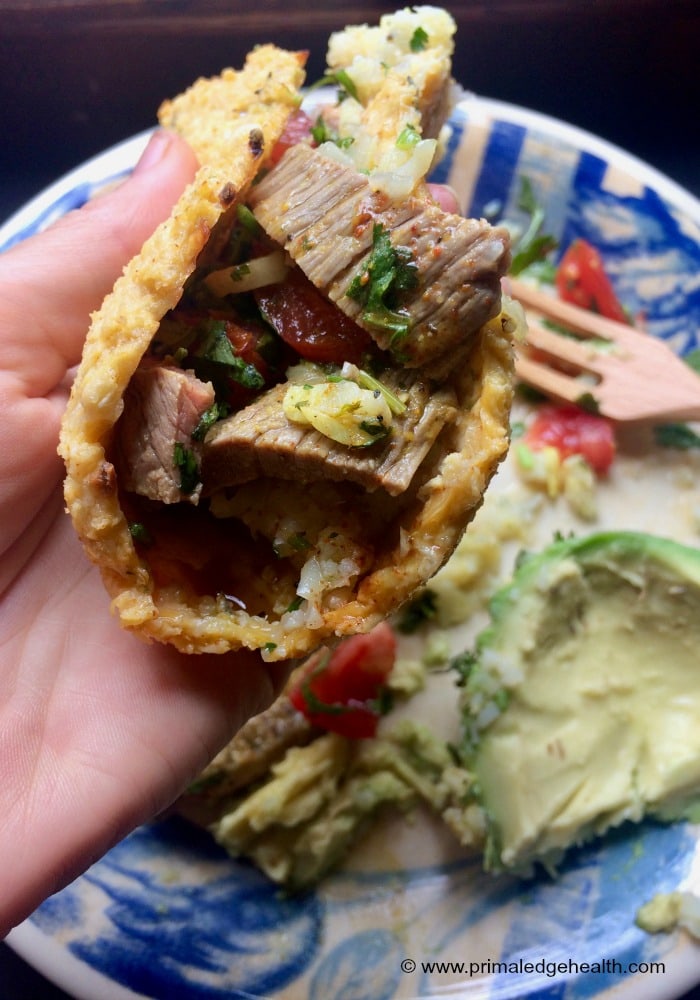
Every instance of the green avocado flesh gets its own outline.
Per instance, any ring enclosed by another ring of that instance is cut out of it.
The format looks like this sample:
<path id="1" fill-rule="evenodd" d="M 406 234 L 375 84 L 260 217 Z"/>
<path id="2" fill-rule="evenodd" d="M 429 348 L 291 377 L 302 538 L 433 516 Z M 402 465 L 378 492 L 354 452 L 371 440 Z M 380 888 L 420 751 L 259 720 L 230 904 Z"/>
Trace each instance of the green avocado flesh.
<path id="1" fill-rule="evenodd" d="M 477 639 L 476 661 L 467 678 L 464 691 L 464 760 L 475 776 L 477 795 L 487 817 L 486 867 L 527 871 L 535 861 L 554 864 L 563 850 L 626 820 L 639 821 L 645 814 L 667 819 L 691 815 L 700 793 L 700 551 L 662 538 L 632 532 L 609 532 L 558 542 L 521 562 L 510 584 L 495 595 L 491 607 L 492 622 Z"/>

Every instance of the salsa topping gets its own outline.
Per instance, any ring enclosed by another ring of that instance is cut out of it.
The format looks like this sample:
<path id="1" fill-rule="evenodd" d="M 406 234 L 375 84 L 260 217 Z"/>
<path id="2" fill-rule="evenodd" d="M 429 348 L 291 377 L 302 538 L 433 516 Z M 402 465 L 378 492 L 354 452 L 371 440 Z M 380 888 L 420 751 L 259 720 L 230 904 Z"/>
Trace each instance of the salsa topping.
<path id="1" fill-rule="evenodd" d="M 533 451 L 548 447 L 554 447 L 563 459 L 573 455 L 581 455 L 598 475 L 607 474 L 615 455 L 616 447 L 612 424 L 604 418 L 574 405 L 543 404 L 539 409 L 523 440 Z"/>
<path id="2" fill-rule="evenodd" d="M 332 651 L 326 652 L 318 659 L 311 661 L 309 668 L 293 684 L 288 694 L 293 705 L 308 718 L 313 725 L 352 738 L 371 738 L 375 736 L 380 718 L 390 708 L 386 683 L 394 665 L 396 654 L 396 637 L 391 627 L 383 621 L 367 634 L 355 635 L 343 641 Z"/>

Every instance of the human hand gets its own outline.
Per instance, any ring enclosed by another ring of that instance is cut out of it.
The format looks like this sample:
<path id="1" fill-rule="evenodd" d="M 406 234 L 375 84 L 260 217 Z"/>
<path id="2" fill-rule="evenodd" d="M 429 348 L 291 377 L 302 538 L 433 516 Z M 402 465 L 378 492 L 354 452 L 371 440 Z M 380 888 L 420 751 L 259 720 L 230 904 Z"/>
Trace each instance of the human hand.
<path id="1" fill-rule="evenodd" d="M 153 817 L 173 800 L 245 720 L 270 702 L 282 671 L 266 667 L 256 654 L 188 657 L 166 646 L 146 645 L 122 629 L 109 612 L 108 599 L 95 568 L 88 563 L 63 508 L 61 484 L 64 469 L 57 455 L 58 430 L 69 387 L 70 368 L 78 363 L 91 310 L 97 309 L 125 264 L 138 250 L 193 176 L 197 164 L 187 146 L 173 134 L 157 133 L 130 180 L 0 257 L 0 548 L 0 758 L 3 768 L 0 786 L 0 856 L 3 860 L 0 930 L 3 934 L 141 822 Z"/>
<path id="2" fill-rule="evenodd" d="M 0 931 L 3 935 L 51 893 L 65 885 L 129 831 L 167 807 L 247 718 L 271 702 L 285 669 L 265 666 L 258 656 L 244 652 L 219 656 L 185 657 L 168 646 L 146 645 L 122 629 L 109 613 L 108 600 L 96 569 L 88 563 L 63 508 L 61 489 L 63 468 L 56 451 L 59 426 L 69 389 L 71 368 L 78 363 L 91 310 L 97 309 L 123 267 L 168 212 L 197 167 L 190 150 L 176 136 L 158 132 L 129 181 L 0 257 L 0 549 L 0 759 L 4 763 L 0 794 L 0 854 L 5 866 L 0 904 Z M 456 210 L 451 191 L 433 189 L 444 209 Z"/>

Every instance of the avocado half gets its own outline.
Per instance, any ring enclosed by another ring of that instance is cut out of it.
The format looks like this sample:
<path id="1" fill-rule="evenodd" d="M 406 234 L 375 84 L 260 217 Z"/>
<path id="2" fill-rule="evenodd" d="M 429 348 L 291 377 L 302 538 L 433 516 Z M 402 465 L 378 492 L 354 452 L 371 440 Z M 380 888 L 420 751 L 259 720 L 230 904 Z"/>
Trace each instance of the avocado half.
<path id="1" fill-rule="evenodd" d="M 607 532 L 556 541 L 540 554 L 522 557 L 511 581 L 491 599 L 491 624 L 481 633 L 464 678 L 462 756 L 474 777 L 474 790 L 484 812 L 487 830 L 485 862 L 487 869 L 529 871 L 535 861 L 553 867 L 565 850 L 627 820 L 638 821 L 646 814 L 662 819 L 697 818 L 700 776 L 700 551 L 664 538 L 633 532 Z"/>

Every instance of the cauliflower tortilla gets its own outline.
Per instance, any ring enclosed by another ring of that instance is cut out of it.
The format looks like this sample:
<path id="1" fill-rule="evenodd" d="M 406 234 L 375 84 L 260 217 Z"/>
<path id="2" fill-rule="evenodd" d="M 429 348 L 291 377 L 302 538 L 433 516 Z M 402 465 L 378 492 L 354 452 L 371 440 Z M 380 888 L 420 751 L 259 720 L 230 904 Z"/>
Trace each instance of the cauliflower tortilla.
<path id="1" fill-rule="evenodd" d="M 500 281 L 509 259 L 507 234 L 484 223 L 444 213 L 431 198 L 424 180 L 436 142 L 424 136 L 407 88 L 417 87 L 398 60 L 377 92 L 369 87 L 366 107 L 352 94 L 305 125 L 300 103 L 304 56 L 264 44 L 250 54 L 243 69 L 196 82 L 186 93 L 161 106 L 160 121 L 184 134 L 202 163 L 197 176 L 94 315 L 62 428 L 59 450 L 66 464 L 65 501 L 87 554 L 99 567 L 121 624 L 145 639 L 171 643 L 187 653 L 258 649 L 267 660 L 301 657 L 334 637 L 367 630 L 409 598 L 446 561 L 480 503 L 490 479 L 507 449 L 512 376 L 509 318 L 501 312 Z M 409 13 L 421 43 L 411 62 L 416 79 L 430 81 L 429 108 L 445 105 L 449 76 L 449 14 L 419 7 Z M 358 145 L 368 154 L 373 100 L 390 109 L 393 92 L 401 94 L 383 128 L 375 175 L 364 173 L 345 153 L 354 137 L 339 134 L 338 108 L 347 107 L 341 129 L 356 121 Z M 424 9 L 442 26 L 434 49 L 419 20 Z M 335 78 L 354 87 L 336 63 Z"/>

